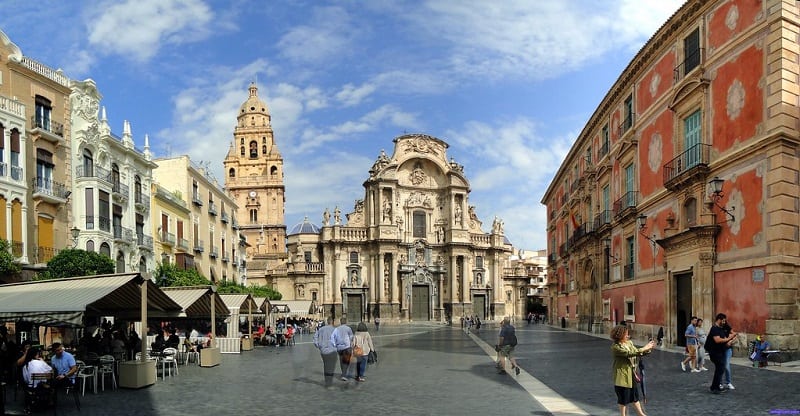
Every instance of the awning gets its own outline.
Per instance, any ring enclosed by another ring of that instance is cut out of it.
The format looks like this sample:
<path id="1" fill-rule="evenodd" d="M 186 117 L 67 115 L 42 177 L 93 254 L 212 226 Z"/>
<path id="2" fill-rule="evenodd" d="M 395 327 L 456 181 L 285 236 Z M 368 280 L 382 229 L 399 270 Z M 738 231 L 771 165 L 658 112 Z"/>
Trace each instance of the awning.
<path id="1" fill-rule="evenodd" d="M 165 287 L 161 288 L 164 293 L 181 307 L 182 311 L 180 317 L 199 318 L 211 318 L 211 307 L 210 298 L 216 289 L 211 286 L 187 286 L 185 287 Z M 215 315 L 222 316 L 230 315 L 230 311 L 219 296 L 214 296 L 215 302 Z"/>
<path id="2" fill-rule="evenodd" d="M 258 313 L 258 304 L 254 300 L 250 294 L 220 294 L 219 296 L 226 306 L 230 309 L 236 308 L 239 309 L 239 313 L 243 315 L 248 313 L 248 311 L 252 311 L 252 313 Z"/>
<path id="3" fill-rule="evenodd" d="M 149 316 L 168 317 L 177 316 L 181 309 L 179 305 L 159 290 L 153 282 L 137 273 L 89 276 L 8 284 L 0 286 L 0 321 L 24 320 L 44 326 L 62 326 L 81 327 L 85 316 L 112 316 L 124 320 L 137 320 L 141 318 L 141 284 L 147 284 L 147 303 Z"/>
<path id="4" fill-rule="evenodd" d="M 264 297 L 253 297 L 254 300 L 258 308 L 259 312 L 260 313 L 264 314 L 271 310 L 271 302 L 268 298 Z"/>
<path id="5" fill-rule="evenodd" d="M 314 313 L 311 300 L 298 300 L 292 301 L 276 300 L 271 302 L 273 310 L 277 309 L 277 312 L 281 314 L 302 316 Z"/>

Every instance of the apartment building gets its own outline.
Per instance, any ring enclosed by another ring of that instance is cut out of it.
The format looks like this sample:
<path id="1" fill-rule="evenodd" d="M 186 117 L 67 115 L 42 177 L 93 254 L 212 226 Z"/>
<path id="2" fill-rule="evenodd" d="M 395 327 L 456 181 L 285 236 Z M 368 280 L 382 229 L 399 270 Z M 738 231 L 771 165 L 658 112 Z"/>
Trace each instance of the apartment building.
<path id="1" fill-rule="evenodd" d="M 184 201 L 189 210 L 187 223 L 182 222 L 184 217 L 180 210 L 176 211 L 173 218 L 167 208 L 161 210 L 156 228 L 161 227 L 160 236 L 170 240 L 170 234 L 174 234 L 178 245 L 178 235 L 187 240 L 192 251 L 178 249 L 171 252 L 177 265 L 184 267 L 194 267 L 212 282 L 233 281 L 241 284 L 239 268 L 245 266 L 235 260 L 240 258 L 240 240 L 236 218 L 237 206 L 235 202 L 218 184 L 216 180 L 207 175 L 205 169 L 193 164 L 187 155 L 155 159 L 157 166 L 153 175 L 155 181 L 164 192 Z M 164 205 L 162 200 L 168 198 L 161 194 L 159 204 Z M 162 239 L 160 251 L 164 253 L 164 243 Z"/>
<path id="2" fill-rule="evenodd" d="M 67 204 L 71 191 L 69 185 L 71 178 L 69 154 L 70 142 L 69 80 L 63 73 L 24 55 L 18 46 L 0 31 L 0 71 L 0 238 L 10 241 L 13 254 L 26 269 L 45 262 L 71 242 L 69 233 L 70 216 Z"/>

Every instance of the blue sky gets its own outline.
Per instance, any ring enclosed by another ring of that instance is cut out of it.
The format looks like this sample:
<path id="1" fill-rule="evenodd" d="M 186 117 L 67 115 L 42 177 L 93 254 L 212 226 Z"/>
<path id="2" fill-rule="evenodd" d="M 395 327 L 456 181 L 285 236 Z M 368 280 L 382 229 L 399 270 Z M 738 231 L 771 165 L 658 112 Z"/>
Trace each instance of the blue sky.
<path id="1" fill-rule="evenodd" d="M 319 225 L 324 208 L 339 205 L 347 213 L 364 193 L 362 185 L 381 148 L 391 154 L 394 137 L 406 133 L 426 133 L 449 143 L 448 155 L 464 166 L 471 188 L 470 201 L 488 232 L 494 216 L 504 219 L 506 235 L 518 249 L 546 249 L 546 215 L 540 199 L 570 146 L 607 91 L 643 44 L 684 2 L 676 0 L 381 1 L 136 0 L 109 1 L 15 0 L 4 2 L 0 27 L 25 54 L 76 79 L 95 79 L 113 131 L 121 135 L 124 120 L 129 120 L 137 146 L 141 148 L 147 133 L 155 156 L 188 154 L 195 162 L 206 162 L 222 184 L 222 160 L 231 141 L 237 109 L 246 98 L 249 82 L 257 81 L 260 95 L 271 111 L 275 137 L 285 161 L 286 221 L 290 228 L 306 216 Z"/>

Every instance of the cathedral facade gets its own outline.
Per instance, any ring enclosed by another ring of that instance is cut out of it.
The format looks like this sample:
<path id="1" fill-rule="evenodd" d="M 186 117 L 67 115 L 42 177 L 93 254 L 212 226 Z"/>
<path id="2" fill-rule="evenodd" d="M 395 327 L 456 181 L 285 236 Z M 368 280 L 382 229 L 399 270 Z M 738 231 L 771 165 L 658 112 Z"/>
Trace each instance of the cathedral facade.
<path id="1" fill-rule="evenodd" d="M 469 201 L 470 187 L 462 166 L 446 156 L 447 143 L 437 138 L 421 134 L 407 134 L 394 139 L 394 150 L 391 156 L 381 151 L 364 184 L 364 198 L 355 201 L 352 211 L 343 215 L 339 207 L 324 210 L 321 228 L 307 221 L 293 229 L 287 237 L 288 258 L 287 278 L 294 286 L 291 291 L 296 296 L 311 296 L 320 313 L 326 316 L 346 316 L 350 322 L 373 319 L 443 321 L 471 314 L 487 320 L 504 315 L 503 272 L 512 251 L 511 245 L 504 237 L 502 221 L 496 218 L 487 233 Z"/>

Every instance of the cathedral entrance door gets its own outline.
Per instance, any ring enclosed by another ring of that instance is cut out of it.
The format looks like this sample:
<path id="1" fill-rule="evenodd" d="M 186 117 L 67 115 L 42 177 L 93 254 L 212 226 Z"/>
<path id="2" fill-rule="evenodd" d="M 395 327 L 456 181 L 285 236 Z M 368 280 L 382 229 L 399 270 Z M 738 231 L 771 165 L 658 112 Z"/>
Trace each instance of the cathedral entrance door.
<path id="1" fill-rule="evenodd" d="M 414 285 L 412 288 L 412 320 L 430 320 L 430 288 L 426 285 Z"/>
<path id="2" fill-rule="evenodd" d="M 485 295 L 474 295 L 472 300 L 473 308 L 473 314 L 478 317 L 482 320 L 486 320 L 486 299 Z"/>
<path id="3" fill-rule="evenodd" d="M 362 296 L 359 294 L 347 294 L 347 318 L 350 323 L 357 323 L 363 321 L 363 309 Z"/>

